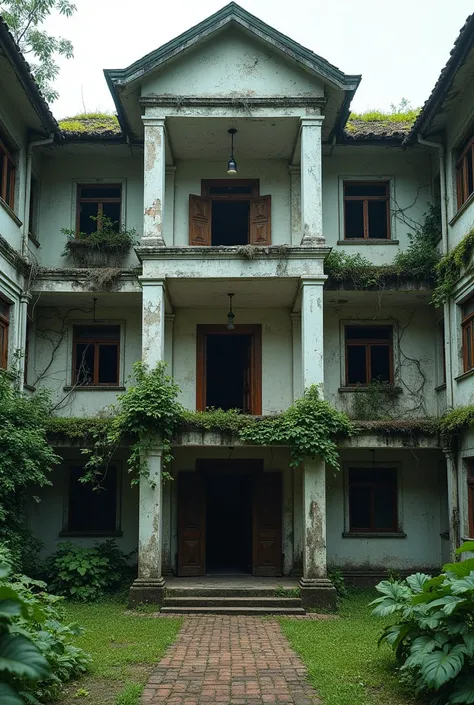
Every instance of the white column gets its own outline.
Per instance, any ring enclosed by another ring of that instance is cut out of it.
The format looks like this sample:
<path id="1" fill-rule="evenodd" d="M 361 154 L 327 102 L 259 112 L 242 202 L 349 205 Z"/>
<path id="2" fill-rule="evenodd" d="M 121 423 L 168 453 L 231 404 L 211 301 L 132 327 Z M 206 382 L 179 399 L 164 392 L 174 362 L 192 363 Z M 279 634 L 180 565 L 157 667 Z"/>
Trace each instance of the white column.
<path id="1" fill-rule="evenodd" d="M 321 129 L 324 116 L 313 116 L 312 118 L 301 118 L 301 224 L 302 234 L 301 245 L 311 247 L 324 246 L 323 224 L 322 217 L 322 148 Z"/>
<path id="2" fill-rule="evenodd" d="M 166 168 L 166 161 L 165 152 L 166 148 L 165 127 L 165 119 L 143 117 L 145 134 L 144 139 L 144 216 L 142 245 L 149 246 L 165 246 L 163 229 L 165 198 Z"/>
<path id="3" fill-rule="evenodd" d="M 293 392 L 292 396 L 294 401 L 302 396 L 302 379 L 301 360 L 302 356 L 301 349 L 301 317 L 300 313 L 290 313 L 292 332 L 292 382 Z"/>
<path id="4" fill-rule="evenodd" d="M 174 222 L 175 210 L 175 184 L 176 166 L 166 166 L 165 172 L 166 178 L 166 200 L 167 204 L 166 229 L 166 241 L 171 245 L 175 244 Z"/>
<path id="5" fill-rule="evenodd" d="M 302 380 L 304 390 L 314 384 L 319 386 L 321 395 L 323 395 L 324 375 L 323 336 L 323 287 L 325 276 L 318 279 L 308 279 L 302 278 L 301 329 L 302 367 Z"/>
<path id="6" fill-rule="evenodd" d="M 155 448 L 147 452 L 148 478 L 140 480 L 139 517 L 138 577 L 140 579 L 154 582 L 162 582 L 161 572 L 162 560 L 162 524 L 161 517 L 162 495 L 162 453 L 160 448 Z"/>
<path id="7" fill-rule="evenodd" d="M 165 282 L 162 280 L 151 280 L 140 278 L 142 289 L 142 360 L 152 370 L 160 361 L 164 360 L 165 340 Z"/>
<path id="8" fill-rule="evenodd" d="M 455 552 L 460 544 L 460 513 L 458 489 L 458 472 L 457 455 L 448 450 L 444 450 L 446 458 L 447 488 L 449 531 L 450 561 L 456 561 L 456 556 Z"/>
<path id="9" fill-rule="evenodd" d="M 291 223 L 291 241 L 292 245 L 297 246 L 301 244 L 301 175 L 299 166 L 291 165 L 288 168 L 290 176 L 290 211 L 291 215 L 290 219 Z"/>

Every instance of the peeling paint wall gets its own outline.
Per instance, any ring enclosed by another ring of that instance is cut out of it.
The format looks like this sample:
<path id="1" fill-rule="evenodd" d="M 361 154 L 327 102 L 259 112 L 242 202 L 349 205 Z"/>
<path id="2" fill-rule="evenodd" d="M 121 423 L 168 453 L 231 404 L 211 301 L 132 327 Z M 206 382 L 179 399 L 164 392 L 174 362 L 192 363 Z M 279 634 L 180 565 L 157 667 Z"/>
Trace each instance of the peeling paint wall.
<path id="1" fill-rule="evenodd" d="M 199 96 L 299 96 L 323 96 L 323 84 L 305 72 L 293 66 L 270 47 L 266 48 L 259 42 L 245 35 L 242 30 L 228 29 L 190 51 L 161 71 L 157 71 L 145 80 L 141 89 L 141 95 L 155 94 Z"/>

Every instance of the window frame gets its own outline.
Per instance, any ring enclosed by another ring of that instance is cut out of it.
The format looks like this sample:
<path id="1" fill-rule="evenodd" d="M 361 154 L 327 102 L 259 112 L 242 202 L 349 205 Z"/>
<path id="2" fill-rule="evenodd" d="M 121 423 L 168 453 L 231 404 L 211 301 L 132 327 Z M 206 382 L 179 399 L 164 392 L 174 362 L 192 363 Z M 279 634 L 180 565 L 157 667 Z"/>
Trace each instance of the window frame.
<path id="1" fill-rule="evenodd" d="M 382 323 L 369 321 L 359 322 L 354 323 L 350 322 L 343 322 L 344 363 L 344 386 L 347 388 L 368 387 L 371 383 L 369 376 L 371 357 L 371 347 L 389 346 L 389 380 L 388 384 L 394 385 L 394 352 L 393 339 L 394 329 L 393 324 Z M 366 346 L 366 353 L 365 357 L 366 363 L 366 383 L 349 383 L 348 378 L 348 347 L 361 347 Z M 388 341 L 382 341 L 382 339 L 352 339 L 348 340 L 346 336 L 346 327 L 358 328 L 369 327 L 380 327 L 391 328 Z"/>
<path id="2" fill-rule="evenodd" d="M 8 370 L 9 344 L 9 330 L 11 321 L 10 310 L 13 303 L 2 295 L 0 295 L 0 303 L 6 307 L 7 311 L 6 315 L 0 311 L 0 326 L 4 331 L 3 344 L 0 350 L 0 369 Z"/>
<path id="3" fill-rule="evenodd" d="M 98 322 L 84 321 L 86 322 L 75 322 L 72 326 L 72 357 L 71 380 L 72 386 L 84 389 L 89 389 L 107 387 L 121 387 L 122 354 L 122 328 L 120 323 Z M 98 376 L 99 359 L 98 348 L 99 345 L 117 345 L 117 371 L 116 382 L 101 383 L 95 381 Z M 77 345 L 85 342 L 94 344 L 94 368 L 93 375 L 94 381 L 90 384 L 78 384 L 77 379 L 76 367 L 77 359 Z M 78 339 L 77 332 L 77 328 L 86 326 L 91 327 L 119 327 L 117 343 L 113 343 L 109 340 L 91 339 Z"/>
<path id="4" fill-rule="evenodd" d="M 260 196 L 260 179 L 235 179 L 229 178 L 227 179 L 201 179 L 201 197 L 210 198 L 211 200 L 249 200 Z M 224 186 L 240 187 L 245 186 L 251 187 L 251 192 L 248 194 L 211 194 L 210 189 L 214 187 L 221 187 Z"/>
<path id="5" fill-rule="evenodd" d="M 373 179 L 364 179 L 342 178 L 342 240 L 345 242 L 387 242 L 392 240 L 392 236 L 390 204 L 392 197 L 391 180 L 387 178 Z M 383 237 L 369 238 L 369 218 L 368 201 L 381 201 L 386 203 L 386 217 L 387 237 Z M 363 201 L 363 228 L 364 234 L 362 238 L 348 238 L 346 235 L 347 231 L 346 212 L 346 201 Z M 346 196 L 345 190 L 347 186 L 363 186 L 365 185 L 369 186 L 380 185 L 385 185 L 385 196 Z"/>
<path id="6" fill-rule="evenodd" d="M 2 173 L 2 177 L 0 193 L 0 197 L 13 212 L 15 203 L 16 175 L 17 167 L 16 161 L 8 148 L 7 148 L 5 139 L 0 131 L 0 151 L 4 157 Z M 11 176 L 9 194 L 7 194 L 7 179 L 8 165 L 10 166 L 11 172 Z"/>
<path id="7" fill-rule="evenodd" d="M 206 389 L 207 385 L 206 374 L 206 339 L 208 335 L 252 335 L 251 373 L 250 415 L 262 415 L 262 326 L 258 324 L 236 324 L 234 330 L 228 331 L 226 324 L 197 324 L 196 364 L 196 411 L 206 411 Z"/>
<path id="8" fill-rule="evenodd" d="M 474 458 L 466 458 L 467 482 L 467 486 L 468 500 L 467 504 L 468 510 L 468 530 L 470 538 L 474 538 Z"/>
<path id="9" fill-rule="evenodd" d="M 119 461 L 114 461 L 109 465 L 108 469 L 115 468 L 116 476 L 115 509 L 115 529 L 103 530 L 70 529 L 69 524 L 72 478 L 72 472 L 74 468 L 82 468 L 85 466 L 80 462 L 68 461 L 66 465 L 67 471 L 64 489 L 63 504 L 63 511 L 62 528 L 58 536 L 86 536 L 93 537 L 122 536 L 124 532 L 121 530 L 122 508 L 122 463 Z"/>
<path id="10" fill-rule="evenodd" d="M 456 157 L 455 167 L 456 183 L 457 211 L 459 210 L 474 192 L 474 182 L 472 192 L 468 194 L 468 162 L 470 159 L 473 176 L 473 183 L 474 181 L 474 135 L 473 135 L 464 142 Z"/>
<path id="11" fill-rule="evenodd" d="M 362 462 L 358 461 L 354 462 L 348 461 L 344 462 L 344 478 L 345 512 L 343 537 L 366 538 L 406 538 L 406 534 L 403 530 L 403 505 L 402 468 L 400 462 L 382 462 L 376 461 L 374 465 L 372 458 L 366 462 Z M 378 470 L 393 469 L 396 471 L 395 505 L 394 518 L 394 522 L 391 529 L 351 529 L 350 504 L 350 468 L 358 469 L 365 468 L 369 469 L 373 468 Z"/>
<path id="12" fill-rule="evenodd" d="M 81 202 L 99 202 L 95 199 L 80 199 L 80 188 L 121 188 L 120 205 L 120 212 L 119 227 L 124 229 L 126 222 L 126 179 L 118 178 L 105 178 L 103 179 L 77 179 L 73 180 L 72 210 L 71 217 L 71 227 L 77 235 L 80 231 L 79 225 L 80 221 L 80 208 Z M 102 202 L 113 202 L 106 199 L 102 199 Z M 113 199 L 113 201 L 118 202 L 118 198 Z"/>
<path id="13" fill-rule="evenodd" d="M 467 373 L 474 369 L 474 311 L 466 315 L 465 315 L 463 310 L 465 305 L 472 299 L 474 303 L 474 295 L 461 304 L 461 323 L 462 347 L 463 373 Z M 468 360 L 468 348 L 467 341 L 470 340 L 471 360 Z"/>

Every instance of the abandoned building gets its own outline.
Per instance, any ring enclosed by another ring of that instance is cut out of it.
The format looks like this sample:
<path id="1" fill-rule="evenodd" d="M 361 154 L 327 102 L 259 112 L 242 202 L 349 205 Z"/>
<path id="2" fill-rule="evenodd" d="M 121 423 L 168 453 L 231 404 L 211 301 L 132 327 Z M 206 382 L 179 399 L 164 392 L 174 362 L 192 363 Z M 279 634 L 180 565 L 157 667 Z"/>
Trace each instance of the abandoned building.
<path id="1" fill-rule="evenodd" d="M 29 510 L 29 520 L 47 555 L 64 539 L 87 545 L 112 536 L 124 551 L 138 550 L 138 577 L 131 589 L 132 601 L 162 600 L 167 581 L 196 576 L 243 575 L 299 580 L 304 606 L 332 602 L 334 593 L 327 569 L 338 569 L 351 581 L 374 579 L 390 570 L 404 572 L 436 568 L 451 557 L 463 538 L 474 536 L 474 430 L 463 430 L 454 453 L 423 422 L 472 403 L 474 388 L 474 272 L 466 262 L 447 301 L 435 307 L 432 284 L 406 275 L 388 278 L 378 287 L 326 275 L 324 264 L 329 253 L 360 254 L 375 266 L 392 264 L 429 212 L 440 211 L 439 252 L 446 256 L 474 230 L 474 16 L 469 17 L 432 92 L 414 123 L 349 119 L 351 101 L 362 77 L 345 73 L 232 2 L 211 17 L 124 69 L 104 70 L 118 117 L 81 117 L 57 124 L 5 24 L 0 24 L 0 344 L 1 367 L 17 370 L 24 393 L 50 389 L 57 417 L 92 418 L 102 414 L 127 387 L 133 364 L 141 359 L 151 368 L 164 360 L 179 389 L 179 402 L 190 411 L 213 407 L 266 416 L 287 410 L 312 385 L 317 385 L 330 405 L 356 419 L 359 432 L 339 442 L 340 470 L 312 457 L 293 469 L 287 447 L 252 445 L 211 430 L 187 428 L 173 438 L 171 481 L 161 482 L 163 460 L 158 441 L 146 458 L 154 482 L 132 486 L 127 471 L 127 447 L 119 448 L 108 469 L 104 493 L 78 482 L 85 462 L 81 443 L 55 434 L 50 439 L 63 459 Z M 66 244 L 78 233 L 92 234 L 106 221 L 133 235 L 133 245 L 102 260 Z M 375 397 L 379 414 L 358 423 L 356 413 Z"/>

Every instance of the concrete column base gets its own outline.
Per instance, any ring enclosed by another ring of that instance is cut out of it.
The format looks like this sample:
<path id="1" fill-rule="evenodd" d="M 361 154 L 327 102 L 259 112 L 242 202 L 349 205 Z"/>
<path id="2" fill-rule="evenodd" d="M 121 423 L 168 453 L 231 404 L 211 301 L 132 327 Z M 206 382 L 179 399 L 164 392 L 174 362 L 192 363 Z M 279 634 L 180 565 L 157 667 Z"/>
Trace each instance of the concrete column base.
<path id="1" fill-rule="evenodd" d="M 129 589 L 129 606 L 134 607 L 142 603 L 148 603 L 162 607 L 165 591 L 165 581 L 162 577 L 154 579 L 144 578 L 137 578 Z"/>
<path id="2" fill-rule="evenodd" d="M 336 591 L 331 581 L 327 578 L 320 578 L 312 579 L 301 577 L 300 582 L 302 605 L 304 609 L 322 608 L 326 610 L 335 611 L 337 606 L 337 596 Z"/>
<path id="3" fill-rule="evenodd" d="M 301 241 L 301 246 L 306 247 L 325 247 L 326 243 L 325 238 L 309 236 L 305 235 Z"/>
<path id="4" fill-rule="evenodd" d="M 138 247 L 164 247 L 166 246 L 163 238 L 159 237 L 142 237 L 139 243 Z"/>

